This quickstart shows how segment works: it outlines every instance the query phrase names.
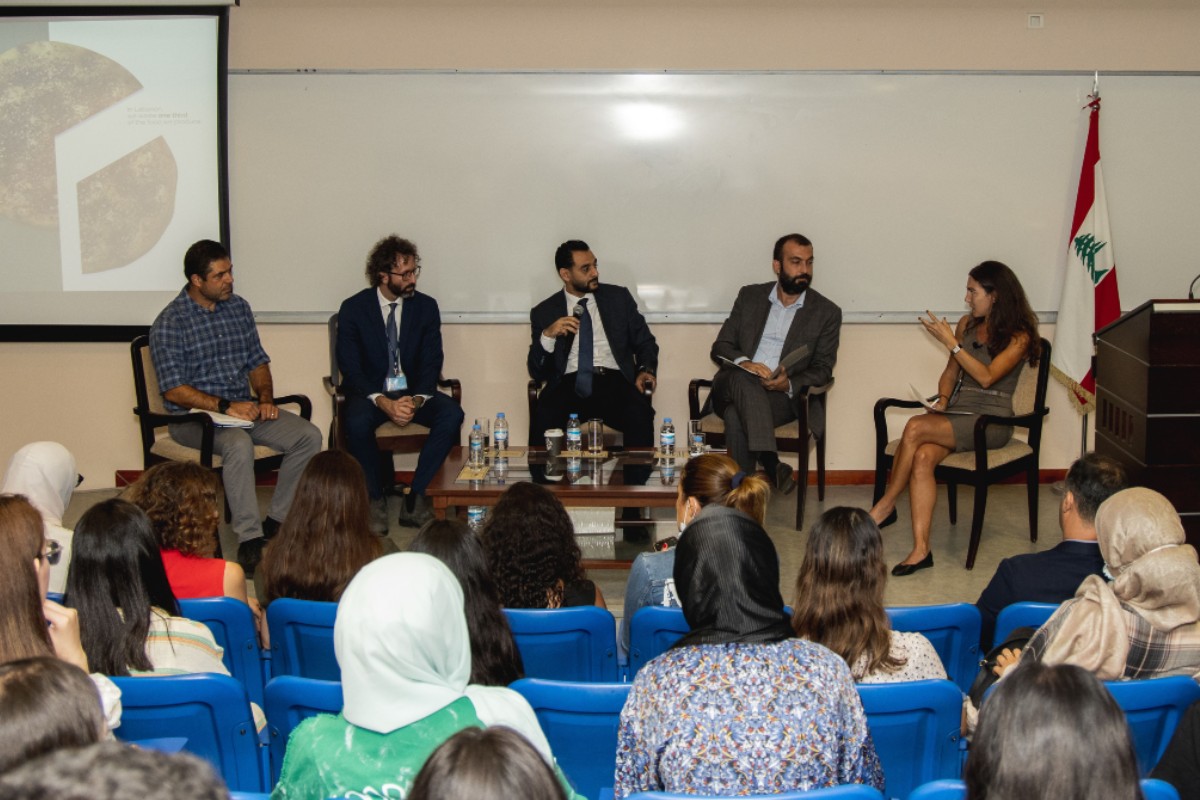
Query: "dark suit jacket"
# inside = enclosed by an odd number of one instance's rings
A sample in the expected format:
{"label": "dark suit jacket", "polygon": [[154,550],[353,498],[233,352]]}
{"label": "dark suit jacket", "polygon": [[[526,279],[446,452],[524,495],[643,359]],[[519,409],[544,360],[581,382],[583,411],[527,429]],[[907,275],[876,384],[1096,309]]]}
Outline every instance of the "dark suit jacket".
{"label": "dark suit jacket", "polygon": [[1078,587],[1087,576],[1102,573],[1104,561],[1097,543],[1065,540],[1053,548],[1039,553],[1022,554],[1002,560],[996,572],[976,603],[982,617],[981,640],[986,648],[991,649],[997,615],[1005,606],[1018,602],[1060,603],[1073,597]]}
{"label": "dark suit jacket", "polygon": [[[631,294],[625,287],[602,283],[593,293],[608,343],[623,375],[633,384],[639,371],[657,372],[658,346]],[[557,384],[565,372],[573,336],[564,336],[557,338],[553,353],[546,352],[540,341],[542,332],[557,319],[566,315],[566,298],[561,290],[532,308],[530,316],[532,340],[527,359],[528,372],[533,379],[547,382],[548,387]]]}
{"label": "dark suit jacket", "polygon": [[[782,355],[786,355],[802,344],[810,348],[808,355],[787,370],[793,389],[797,391],[805,387],[824,385],[831,380],[839,346],[842,312],[838,306],[810,287],[805,296],[805,306],[797,312],[786,336]],[[741,357],[753,359],[762,336],[770,310],[770,292],[775,290],[776,282],[743,286],[711,349],[710,356],[720,366],[726,366],[718,357],[735,360]],[[818,435],[824,432],[824,405],[819,403],[810,408],[809,425]]]}
{"label": "dark suit jacket", "polygon": [[[376,288],[370,287],[345,300],[339,309],[336,354],[343,387],[348,394],[367,395],[384,391],[386,378],[389,370],[387,340],[384,320],[379,307]],[[399,330],[400,362],[408,383],[407,394],[435,394],[444,361],[440,324],[440,313],[436,300],[417,291],[412,298],[403,301]]]}

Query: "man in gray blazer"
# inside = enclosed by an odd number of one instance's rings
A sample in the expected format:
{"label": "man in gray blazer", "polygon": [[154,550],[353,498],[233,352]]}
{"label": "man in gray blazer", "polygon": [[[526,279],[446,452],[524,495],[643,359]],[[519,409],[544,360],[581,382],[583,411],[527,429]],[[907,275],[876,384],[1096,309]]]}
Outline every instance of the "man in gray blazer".
{"label": "man in gray blazer", "polygon": [[[814,261],[812,241],[799,234],[787,234],[775,243],[772,266],[777,282],[743,286],[711,349],[711,357],[719,366],[710,398],[714,411],[723,418],[730,455],[745,472],[753,472],[759,462],[776,488],[788,494],[795,486],[791,467],[779,461],[774,429],[798,417],[796,403],[803,401],[803,388],[824,385],[831,380],[840,338],[841,308],[811,288]],[[824,434],[824,403],[813,403],[809,411],[809,428],[818,435]],[[808,352],[775,375],[780,362],[804,345]]]}

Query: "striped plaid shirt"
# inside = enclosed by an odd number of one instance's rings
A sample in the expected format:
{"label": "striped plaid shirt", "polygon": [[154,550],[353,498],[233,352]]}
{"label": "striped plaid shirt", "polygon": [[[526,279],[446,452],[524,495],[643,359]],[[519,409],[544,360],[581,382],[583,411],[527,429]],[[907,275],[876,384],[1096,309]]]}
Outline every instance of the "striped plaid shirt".
{"label": "striped plaid shirt", "polygon": [[[156,318],[150,330],[151,355],[162,392],[184,385],[208,394],[234,401],[251,400],[249,373],[270,360],[262,347],[250,306],[244,299],[236,295],[217,303],[211,312],[192,300],[185,288]],[[175,414],[189,410],[165,400],[166,409]]]}

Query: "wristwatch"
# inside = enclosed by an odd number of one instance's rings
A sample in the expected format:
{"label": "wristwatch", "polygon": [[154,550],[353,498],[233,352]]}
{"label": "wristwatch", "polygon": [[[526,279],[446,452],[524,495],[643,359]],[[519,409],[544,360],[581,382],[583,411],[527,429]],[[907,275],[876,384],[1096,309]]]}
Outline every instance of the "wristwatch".
{"label": "wristwatch", "polygon": [[962,345],[957,343],[950,351],[950,355],[955,355],[962,350]]}
{"label": "wristwatch", "polygon": [[228,399],[224,398],[219,398],[217,408],[218,413],[225,414],[227,413],[230,407],[231,403]]}
{"label": "wristwatch", "polygon": [[420,409],[423,405],[426,399],[423,395],[413,395],[412,397],[414,409]]}

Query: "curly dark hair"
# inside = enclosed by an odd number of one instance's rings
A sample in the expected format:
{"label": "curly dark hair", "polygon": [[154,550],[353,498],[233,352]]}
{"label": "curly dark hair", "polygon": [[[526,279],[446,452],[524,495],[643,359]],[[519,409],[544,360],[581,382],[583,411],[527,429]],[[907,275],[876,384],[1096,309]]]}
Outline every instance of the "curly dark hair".
{"label": "curly dark hair", "polygon": [[[1040,359],[1041,349],[1037,317],[1030,305],[1020,281],[1008,266],[998,261],[985,261],[970,270],[969,275],[989,294],[994,296],[994,303],[987,317],[988,327],[987,351],[993,356],[1006,349],[1014,337],[1021,335],[1027,337],[1026,358],[1031,365],[1036,365]],[[977,327],[983,320],[972,318],[968,324],[967,330]]]}
{"label": "curly dark hair", "polygon": [[397,258],[403,256],[412,257],[419,265],[420,259],[417,247],[413,242],[395,235],[390,235],[378,241],[374,246],[368,257],[365,270],[370,286],[375,287],[381,283],[381,274],[390,272],[395,269]]}
{"label": "curly dark hair", "polygon": [[212,557],[216,550],[220,513],[217,498],[219,482],[215,473],[195,462],[165,462],[147,469],[121,496],[142,509],[151,521],[161,550],[177,550],[184,554],[205,557]]}
{"label": "curly dark hair", "polygon": [[555,608],[561,605],[565,586],[585,578],[580,549],[575,541],[572,523],[562,504],[548,489],[535,483],[519,482],[510,487],[499,499],[482,532],[482,539],[490,570],[498,588],[503,606],[511,608]]}
{"label": "curly dark hair", "polygon": [[362,567],[382,554],[382,542],[369,529],[369,501],[364,474],[358,462],[344,451],[328,450],[316,455],[309,461],[298,482],[293,503],[278,533],[266,547],[260,568],[261,592],[264,606],[281,597],[336,602],[350,581]]}

